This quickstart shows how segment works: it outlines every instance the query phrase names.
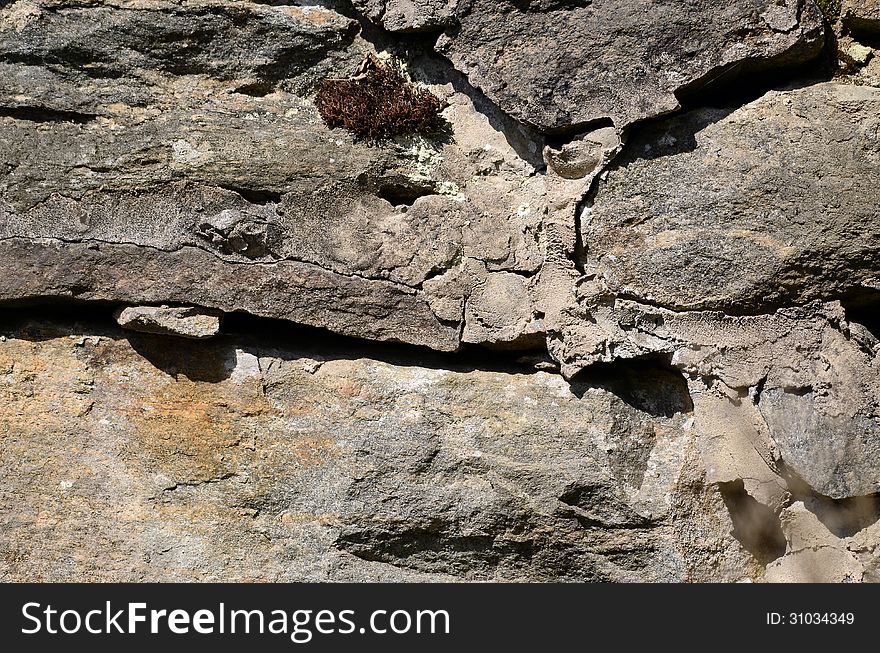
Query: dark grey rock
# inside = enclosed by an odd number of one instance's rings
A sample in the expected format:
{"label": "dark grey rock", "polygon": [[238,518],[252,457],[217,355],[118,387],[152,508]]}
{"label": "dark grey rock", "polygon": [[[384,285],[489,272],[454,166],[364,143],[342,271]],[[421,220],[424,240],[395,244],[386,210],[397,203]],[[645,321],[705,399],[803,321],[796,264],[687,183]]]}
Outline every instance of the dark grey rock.
{"label": "dark grey rock", "polygon": [[802,63],[819,54],[824,41],[821,14],[813,2],[798,0],[738,0],[730,2],[631,0],[544,0],[537,2],[516,2],[509,0],[471,0],[459,3],[455,14],[459,24],[442,35],[437,46],[471,81],[511,115],[545,130],[569,129],[573,125],[610,118],[618,128],[678,109],[677,95],[763,69]]}
{"label": "dark grey rock", "polygon": [[880,33],[880,2],[877,0],[843,0],[842,13],[842,18],[844,26],[850,30],[860,33],[875,34]]}
{"label": "dark grey rock", "polygon": [[363,16],[380,25],[385,29],[394,32],[422,32],[436,30],[456,25],[456,9],[458,5],[463,4],[460,0],[352,0],[352,4]]}
{"label": "dark grey rock", "polygon": [[783,306],[872,292],[880,267],[880,152],[880,89],[828,83],[795,90],[773,92],[735,111],[703,109],[650,126],[630,139],[626,152],[612,164],[581,215],[581,235],[587,252],[583,262],[587,273],[599,277],[613,292],[649,303],[681,310],[721,310],[733,314],[761,313]]}

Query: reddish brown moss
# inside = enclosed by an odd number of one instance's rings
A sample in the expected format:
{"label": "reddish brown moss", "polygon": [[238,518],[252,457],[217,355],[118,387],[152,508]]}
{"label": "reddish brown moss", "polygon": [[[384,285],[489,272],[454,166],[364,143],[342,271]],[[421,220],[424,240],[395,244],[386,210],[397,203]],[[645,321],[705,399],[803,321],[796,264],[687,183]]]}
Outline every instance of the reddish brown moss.
{"label": "reddish brown moss", "polygon": [[441,132],[445,124],[440,114],[442,107],[440,99],[426,89],[420,88],[408,80],[395,65],[383,63],[373,55],[364,62],[358,75],[350,79],[327,79],[321,85],[316,96],[316,106],[325,123],[332,128],[343,127],[361,139],[376,141],[400,135],[419,134],[428,136]]}

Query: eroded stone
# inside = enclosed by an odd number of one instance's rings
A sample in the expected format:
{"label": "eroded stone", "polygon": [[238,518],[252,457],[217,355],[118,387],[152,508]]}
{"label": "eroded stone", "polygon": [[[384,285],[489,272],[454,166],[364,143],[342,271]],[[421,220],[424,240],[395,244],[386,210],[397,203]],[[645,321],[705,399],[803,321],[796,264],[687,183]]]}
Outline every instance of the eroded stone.
{"label": "eroded stone", "polygon": [[700,2],[656,2],[652,0],[595,0],[587,3],[550,0],[526,3],[486,0],[459,3],[455,16],[458,24],[441,36],[436,47],[504,110],[522,120],[549,131],[610,118],[618,128],[678,109],[677,95],[723,77],[769,67],[799,64],[818,54],[824,41],[821,15],[814,3],[795,0],[740,0],[723,4]]}
{"label": "eroded stone", "polygon": [[228,581],[381,580],[739,580],[759,573],[731,535],[729,518],[716,488],[703,482],[683,379],[660,369],[632,369],[570,385],[555,374],[428,366],[413,360],[386,363],[380,354],[331,340],[254,337],[191,342],[186,348],[169,347],[169,339],[102,326],[87,332],[33,321],[4,328],[0,351],[0,422],[6,444],[0,451],[4,479],[0,573],[5,580],[224,580]]}

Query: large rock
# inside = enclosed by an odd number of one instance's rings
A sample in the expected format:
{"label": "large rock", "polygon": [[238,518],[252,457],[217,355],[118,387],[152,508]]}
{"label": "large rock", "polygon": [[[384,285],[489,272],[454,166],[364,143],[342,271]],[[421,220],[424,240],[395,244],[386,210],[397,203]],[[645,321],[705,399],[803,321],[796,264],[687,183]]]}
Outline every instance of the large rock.
{"label": "large rock", "polygon": [[[0,280],[0,300],[61,296],[129,303],[185,303],[228,312],[240,311],[322,327],[353,336],[410,343],[449,351],[463,341],[530,347],[543,331],[527,287],[541,264],[541,184],[529,159],[539,159],[539,146],[524,159],[467,96],[440,80],[432,88],[446,100],[445,117],[455,138],[415,138],[377,144],[357,142],[346,132],[325,127],[311,100],[316,83],[327,76],[353,72],[371,46],[357,35],[357,23],[327,9],[260,5],[247,2],[138,2],[109,7],[86,3],[21,2],[6,6],[0,15],[0,53],[5,71],[0,91],[0,157],[8,163],[0,172],[0,269],[22,271]],[[484,290],[501,284],[508,294],[491,296]]]}
{"label": "large rock", "polygon": [[783,306],[877,292],[880,254],[880,88],[825,83],[789,91],[775,91],[735,111],[703,109],[670,119],[636,133],[596,187],[581,217],[581,235],[587,252],[582,261],[587,274],[597,276],[615,294],[676,310],[720,310],[733,314],[763,313]]}
{"label": "large rock", "polygon": [[[510,0],[471,0],[457,3],[457,26],[446,31],[436,45],[470,80],[511,115],[545,130],[567,129],[574,125],[610,118],[619,129],[636,121],[674,111],[679,107],[678,95],[706,85],[720,83],[757,70],[801,63],[818,54],[824,42],[821,12],[811,0],[738,0],[722,3],[703,0],[620,0],[515,2]],[[409,27],[427,19],[426,13],[417,10]],[[409,4],[388,1],[385,7]]]}
{"label": "large rock", "polygon": [[730,581],[754,577],[760,571],[730,534],[731,523],[718,488],[706,484],[696,451],[686,387],[680,376],[663,370],[635,368],[570,385],[556,375],[421,364],[321,338],[293,348],[265,337],[213,339],[174,349],[162,337],[121,332],[107,325],[6,324],[0,348],[0,468],[5,479],[0,494],[0,575],[4,580],[103,581],[485,580]]}
{"label": "large rock", "polygon": [[[693,377],[692,391],[699,416],[701,392],[718,384],[719,403],[707,400],[712,424],[733,423],[726,405],[761,386],[759,414],[752,410],[741,421],[756,421],[764,436],[783,450],[782,458],[820,492],[839,497],[873,493],[879,489],[874,434],[878,433],[876,368],[877,356],[870,310],[878,298],[880,142],[877,137],[880,89],[830,83],[771,93],[736,111],[705,109],[660,121],[634,133],[623,151],[594,184],[580,216],[580,276],[571,303],[547,323],[551,351],[568,377],[593,364],[656,355],[670,356]],[[684,362],[695,352],[711,352],[712,365],[691,369]],[[720,448],[737,449],[735,433]],[[827,302],[821,310],[807,306],[814,301]],[[807,376],[794,382],[791,369]],[[846,312],[833,300],[843,300]]]}
{"label": "large rock", "polygon": [[741,483],[747,496],[776,512],[787,504],[793,478],[818,494],[840,500],[880,493],[880,412],[880,360],[876,318],[871,317],[880,296],[880,192],[879,89],[827,82],[793,90],[775,91],[737,110],[703,109],[648,125],[632,134],[623,151],[594,183],[581,212],[579,270],[572,303],[547,320],[550,350],[568,378],[595,365],[627,359],[661,356],[688,375],[702,457],[714,483]]}
{"label": "large rock", "polygon": [[673,311],[601,294],[589,295],[582,292],[580,309],[590,318],[574,322],[553,349],[568,376],[596,364],[624,359],[664,355],[688,376],[705,459],[712,472],[709,478],[720,483],[749,478],[766,487],[756,489],[768,503],[779,505],[778,487],[786,488],[785,472],[793,472],[817,492],[835,499],[880,493],[880,341],[862,325],[850,322],[839,303],[784,309],[770,315],[730,316],[708,311]]}

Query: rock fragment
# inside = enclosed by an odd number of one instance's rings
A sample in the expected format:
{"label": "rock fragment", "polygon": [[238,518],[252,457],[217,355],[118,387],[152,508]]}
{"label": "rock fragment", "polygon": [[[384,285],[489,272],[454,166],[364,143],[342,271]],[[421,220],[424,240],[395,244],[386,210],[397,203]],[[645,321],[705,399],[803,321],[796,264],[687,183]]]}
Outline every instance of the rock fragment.
{"label": "rock fragment", "polygon": [[142,306],[126,307],[117,311],[114,315],[118,324],[126,329],[147,333],[178,336],[186,338],[199,339],[209,338],[219,333],[221,313],[196,307],[161,305],[163,306]]}

